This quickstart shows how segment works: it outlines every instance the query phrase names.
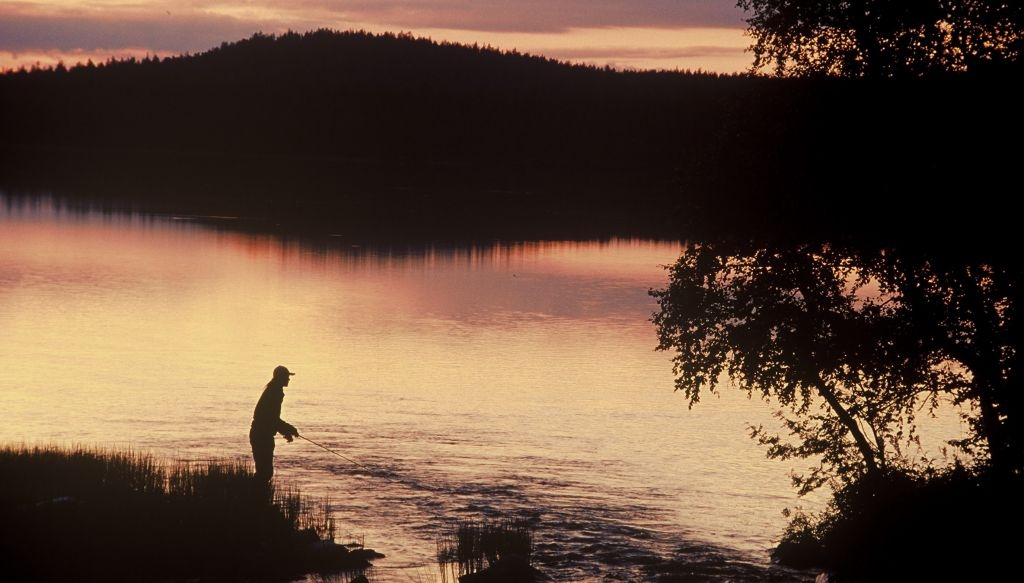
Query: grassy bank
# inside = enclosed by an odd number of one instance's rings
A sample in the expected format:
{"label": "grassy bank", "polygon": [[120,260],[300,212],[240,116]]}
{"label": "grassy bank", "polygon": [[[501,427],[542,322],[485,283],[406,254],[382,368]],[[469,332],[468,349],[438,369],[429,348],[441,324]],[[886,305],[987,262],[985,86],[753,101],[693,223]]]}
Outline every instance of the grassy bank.
{"label": "grassy bank", "polygon": [[137,452],[83,448],[0,446],[0,557],[4,579],[43,581],[157,581],[170,579],[284,581],[312,573],[358,573],[370,566],[369,559],[382,556],[366,549],[352,549],[334,543],[334,524],[329,500],[310,501],[297,490],[256,483],[249,464],[240,462],[164,462]]}

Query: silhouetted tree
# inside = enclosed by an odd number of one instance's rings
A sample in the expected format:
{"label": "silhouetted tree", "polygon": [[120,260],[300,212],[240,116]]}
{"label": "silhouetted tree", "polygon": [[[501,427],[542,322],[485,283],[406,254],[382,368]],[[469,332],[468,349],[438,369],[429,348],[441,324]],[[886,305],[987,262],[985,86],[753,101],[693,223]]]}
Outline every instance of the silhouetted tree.
{"label": "silhouetted tree", "polygon": [[921,0],[906,2],[883,0],[822,1],[818,0],[739,0],[736,5],[748,12],[748,31],[753,38],[754,70],[773,69],[776,74],[801,76],[824,74],[848,77],[906,77],[938,72],[963,72],[986,64],[1019,60],[1024,34],[1024,3],[1001,0]]}
{"label": "silhouetted tree", "polygon": [[950,444],[966,455],[957,461],[1008,479],[1024,473],[1024,446],[1021,431],[1020,268],[1003,256],[938,254],[916,250],[871,250],[825,244],[738,244],[721,242],[690,245],[671,269],[668,288],[651,292],[661,308],[652,318],[658,329],[660,350],[672,351],[677,387],[694,405],[705,391],[717,392],[728,377],[738,387],[776,405],[788,437],[776,435],[759,426],[751,431],[772,458],[816,458],[820,465],[793,480],[803,494],[827,483],[837,489],[879,473],[931,470],[912,454],[916,433],[915,416],[949,405],[960,405],[970,435]]}

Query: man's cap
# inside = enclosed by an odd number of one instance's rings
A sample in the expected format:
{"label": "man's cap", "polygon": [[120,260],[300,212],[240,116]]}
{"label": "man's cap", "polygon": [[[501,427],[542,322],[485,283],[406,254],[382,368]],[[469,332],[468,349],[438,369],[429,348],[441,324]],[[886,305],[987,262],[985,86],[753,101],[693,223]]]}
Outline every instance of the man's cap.
{"label": "man's cap", "polygon": [[284,365],[279,365],[274,369],[273,374],[273,378],[285,378],[289,376],[296,374],[290,371]]}

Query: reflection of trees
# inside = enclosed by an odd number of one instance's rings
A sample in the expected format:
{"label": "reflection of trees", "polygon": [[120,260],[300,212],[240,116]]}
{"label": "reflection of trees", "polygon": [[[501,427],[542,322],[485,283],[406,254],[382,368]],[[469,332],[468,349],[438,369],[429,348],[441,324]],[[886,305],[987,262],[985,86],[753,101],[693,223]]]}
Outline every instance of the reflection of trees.
{"label": "reflection of trees", "polygon": [[681,192],[676,209],[683,232],[696,239],[728,232],[744,235],[791,233],[816,237],[898,238],[947,245],[973,244],[972,238],[990,239],[1013,227],[1014,219],[1001,192],[1014,183],[1020,144],[1008,137],[1024,131],[1024,120],[1012,76],[969,76],[938,79],[868,81],[836,79],[755,79],[745,92],[736,91],[730,104],[721,106],[717,127],[708,128],[704,144],[684,143],[680,174]]}

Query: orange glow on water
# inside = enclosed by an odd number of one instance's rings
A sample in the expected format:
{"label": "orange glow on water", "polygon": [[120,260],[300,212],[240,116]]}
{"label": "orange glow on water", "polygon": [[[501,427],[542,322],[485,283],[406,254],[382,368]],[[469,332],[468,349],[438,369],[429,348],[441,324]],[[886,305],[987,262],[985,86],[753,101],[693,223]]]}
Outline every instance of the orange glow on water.
{"label": "orange glow on water", "polygon": [[[5,422],[0,427],[0,442],[128,447],[172,459],[249,458],[247,431],[255,401],[275,365],[284,364],[297,373],[287,391],[282,416],[311,438],[401,479],[384,483],[306,443],[278,444],[277,476],[312,496],[336,500],[337,520],[399,565],[373,578],[384,583],[407,581],[412,570],[435,571],[435,534],[444,519],[465,515],[467,506],[503,513],[529,509],[579,529],[547,531],[560,553],[580,552],[591,536],[625,547],[671,553],[685,537],[736,550],[756,565],[785,524],[780,509],[796,502],[786,470],[747,438],[746,425],[775,422],[763,405],[731,390],[690,410],[674,392],[669,356],[655,351],[655,332],[648,319],[655,306],[646,291],[667,281],[662,265],[678,258],[679,243],[623,240],[600,242],[528,242],[479,247],[377,248],[312,247],[274,237],[219,231],[182,220],[73,212],[51,205],[5,205],[0,198],[0,349],[5,375]],[[628,567],[591,564],[588,568],[619,569],[622,581],[636,575]],[[558,580],[598,582],[575,573]]]}

